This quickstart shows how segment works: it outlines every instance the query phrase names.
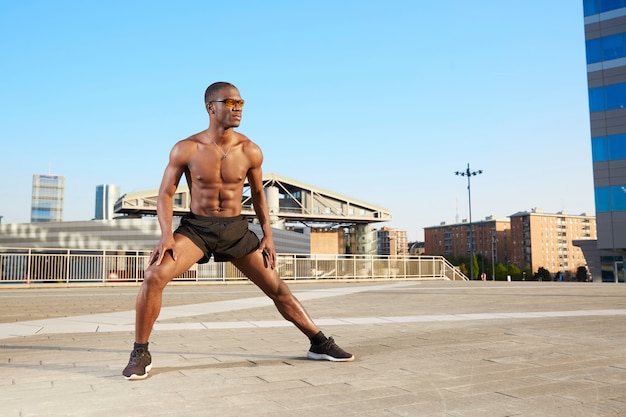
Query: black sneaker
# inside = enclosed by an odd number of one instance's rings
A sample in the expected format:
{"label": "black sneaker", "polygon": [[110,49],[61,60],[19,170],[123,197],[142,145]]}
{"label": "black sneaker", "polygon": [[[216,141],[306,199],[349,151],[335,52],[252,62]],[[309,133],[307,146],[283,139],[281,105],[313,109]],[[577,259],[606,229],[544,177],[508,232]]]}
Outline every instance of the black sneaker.
{"label": "black sneaker", "polygon": [[129,363],[123,371],[123,376],[128,380],[138,380],[146,378],[152,366],[151,356],[148,351],[142,348],[137,348],[132,351],[130,356]]}
{"label": "black sneaker", "polygon": [[308,358],[316,360],[325,360],[337,362],[350,361],[354,360],[354,356],[340,348],[334,341],[332,337],[329,337],[324,343],[317,345],[312,345],[307,353]]}

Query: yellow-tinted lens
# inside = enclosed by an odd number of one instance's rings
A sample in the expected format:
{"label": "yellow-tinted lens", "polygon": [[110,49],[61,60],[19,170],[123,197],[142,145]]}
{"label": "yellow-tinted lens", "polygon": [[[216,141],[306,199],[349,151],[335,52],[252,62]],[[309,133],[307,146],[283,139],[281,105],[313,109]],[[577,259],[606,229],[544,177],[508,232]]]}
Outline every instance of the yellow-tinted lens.
{"label": "yellow-tinted lens", "polygon": [[236,105],[238,105],[241,107],[245,106],[244,105],[244,100],[228,99],[226,99],[223,101],[225,105],[232,108],[233,107]]}

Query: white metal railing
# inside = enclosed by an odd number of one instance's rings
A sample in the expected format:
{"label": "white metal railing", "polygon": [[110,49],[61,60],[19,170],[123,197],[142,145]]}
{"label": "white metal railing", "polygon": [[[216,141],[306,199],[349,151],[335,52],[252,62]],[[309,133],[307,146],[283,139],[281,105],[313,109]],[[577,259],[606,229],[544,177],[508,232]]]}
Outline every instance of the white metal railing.
{"label": "white metal railing", "polygon": [[[141,251],[110,251],[55,249],[0,248],[0,284],[35,284],[44,283],[71,284],[86,283],[105,284],[141,282],[149,257],[149,252]],[[358,255],[278,254],[277,267],[280,277],[286,280],[391,279],[404,280],[408,279],[425,280],[467,280],[464,275],[444,258],[439,256],[417,256],[403,257]],[[212,261],[206,264],[194,265],[189,271],[175,279],[175,281],[194,281],[200,283],[239,281],[246,280],[245,276],[230,263],[217,263]]]}

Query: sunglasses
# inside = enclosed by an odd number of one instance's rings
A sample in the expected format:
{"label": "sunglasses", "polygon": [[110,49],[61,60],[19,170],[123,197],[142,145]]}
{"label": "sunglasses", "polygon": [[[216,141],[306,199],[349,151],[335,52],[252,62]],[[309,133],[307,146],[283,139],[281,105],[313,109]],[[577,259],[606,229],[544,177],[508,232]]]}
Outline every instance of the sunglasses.
{"label": "sunglasses", "polygon": [[228,107],[232,108],[236,105],[240,106],[238,107],[243,107],[244,105],[244,100],[242,99],[236,100],[238,99],[225,99],[221,100],[217,100],[209,101],[211,103],[215,102],[219,102],[224,104]]}

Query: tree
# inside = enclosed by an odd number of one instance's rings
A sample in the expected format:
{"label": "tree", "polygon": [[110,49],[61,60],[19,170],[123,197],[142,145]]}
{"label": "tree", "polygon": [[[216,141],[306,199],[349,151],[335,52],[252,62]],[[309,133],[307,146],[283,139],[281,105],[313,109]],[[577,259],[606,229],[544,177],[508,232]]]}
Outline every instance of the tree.
{"label": "tree", "polygon": [[576,275],[576,281],[581,282],[586,282],[588,278],[587,272],[587,268],[584,266],[580,266],[577,268]]}
{"label": "tree", "polygon": [[522,273],[520,269],[520,268],[513,264],[509,264],[508,271],[507,271],[513,280],[521,280]]}
{"label": "tree", "polygon": [[504,265],[500,262],[499,261],[496,265],[495,270],[495,275],[497,280],[505,280],[506,278],[507,273],[507,269],[505,265]]}
{"label": "tree", "polygon": [[[469,268],[465,263],[460,263],[458,267],[461,272],[462,273],[466,276],[469,277],[470,273]],[[470,278],[471,280],[471,277]]]}
{"label": "tree", "polygon": [[543,267],[539,267],[539,268],[536,273],[535,276],[538,281],[550,281],[552,278],[550,271],[549,271]]}
{"label": "tree", "polygon": [[474,277],[471,277],[470,266],[470,257],[459,256],[447,255],[446,258],[448,261],[454,265],[457,265],[459,269],[464,275],[470,279],[475,279],[479,271],[478,267],[478,263],[476,260],[476,255],[474,258]]}
{"label": "tree", "polygon": [[474,277],[470,278],[473,279],[477,279],[479,275],[479,270],[480,272],[477,256],[475,256],[473,257],[474,271]]}

